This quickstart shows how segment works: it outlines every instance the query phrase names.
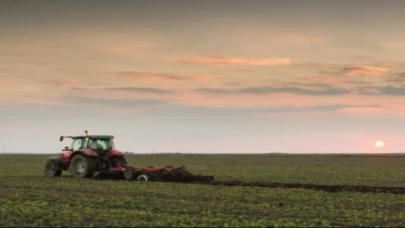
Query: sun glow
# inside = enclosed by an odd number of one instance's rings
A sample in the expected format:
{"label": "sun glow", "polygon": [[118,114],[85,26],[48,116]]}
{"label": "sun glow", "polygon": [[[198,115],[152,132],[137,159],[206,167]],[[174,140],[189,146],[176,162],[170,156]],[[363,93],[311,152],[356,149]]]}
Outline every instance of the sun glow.
{"label": "sun glow", "polygon": [[385,144],[384,143],[383,141],[376,141],[374,144],[375,147],[379,148],[383,148]]}

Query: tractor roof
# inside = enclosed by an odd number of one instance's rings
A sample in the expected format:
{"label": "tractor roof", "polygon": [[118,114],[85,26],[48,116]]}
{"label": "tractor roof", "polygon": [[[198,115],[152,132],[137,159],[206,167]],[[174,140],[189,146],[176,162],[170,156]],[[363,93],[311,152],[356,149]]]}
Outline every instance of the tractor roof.
{"label": "tractor roof", "polygon": [[82,135],[80,136],[60,136],[60,141],[63,141],[63,138],[70,138],[75,139],[82,138],[99,139],[112,139],[115,137],[111,135]]}

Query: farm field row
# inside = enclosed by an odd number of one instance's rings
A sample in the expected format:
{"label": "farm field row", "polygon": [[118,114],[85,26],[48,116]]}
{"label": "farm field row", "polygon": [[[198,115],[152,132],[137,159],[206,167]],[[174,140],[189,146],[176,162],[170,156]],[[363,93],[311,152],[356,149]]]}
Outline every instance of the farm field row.
{"label": "farm field row", "polygon": [[[66,174],[59,178],[46,178],[43,174],[44,162],[47,156],[35,155],[17,155],[9,156],[3,154],[0,158],[0,226],[167,226],[306,226],[405,226],[405,194],[341,192],[337,193],[300,189],[213,186],[207,185],[117,181],[75,180]],[[252,155],[248,156],[228,155],[128,155],[129,162],[137,166],[145,166],[184,165],[194,173],[211,174],[221,180],[262,181],[290,183],[295,182],[305,183],[380,186],[404,186],[404,157],[397,156],[353,157],[333,155],[321,156]]]}
{"label": "farm field row", "polygon": [[329,193],[318,191],[294,189],[271,189],[252,187],[223,187],[188,184],[156,183],[113,181],[78,180],[74,181],[70,178],[61,178],[57,180],[42,178],[17,178],[13,179],[3,179],[0,184],[0,226],[91,226],[234,226],[331,226],[336,225],[355,226],[399,226],[404,225],[405,217],[405,195],[350,193]]}
{"label": "farm field row", "polygon": [[[130,164],[139,167],[154,166],[156,167],[170,165],[179,166],[184,165],[189,170],[194,173],[206,175],[213,175],[218,180],[260,181],[265,182],[296,183],[339,185],[384,186],[395,187],[405,187],[405,155],[313,155],[196,155],[166,154],[158,154],[154,155],[127,155],[127,159]],[[49,155],[1,155],[0,164],[2,168],[0,176],[9,176],[42,175],[44,163]]]}

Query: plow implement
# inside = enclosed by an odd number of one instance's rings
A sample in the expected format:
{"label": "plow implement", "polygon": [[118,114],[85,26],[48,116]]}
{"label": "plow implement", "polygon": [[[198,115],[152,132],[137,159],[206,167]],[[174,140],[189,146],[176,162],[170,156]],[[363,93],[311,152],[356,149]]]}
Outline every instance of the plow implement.
{"label": "plow implement", "polygon": [[190,172],[183,166],[181,167],[174,167],[156,168],[152,167],[136,169],[135,170],[138,175],[135,180],[142,181],[155,181],[178,182],[203,182],[215,180],[213,176],[209,176],[195,175]]}
{"label": "plow implement", "polygon": [[122,169],[122,172],[115,172],[107,171],[103,172],[95,173],[94,177],[97,179],[123,179],[129,181],[146,181],[169,182],[179,182],[183,183],[202,182],[209,182],[214,180],[215,178],[209,175],[197,175],[193,174],[189,171],[183,166],[179,167],[167,166],[163,168],[148,167],[142,168],[136,168],[131,166],[127,166]]}

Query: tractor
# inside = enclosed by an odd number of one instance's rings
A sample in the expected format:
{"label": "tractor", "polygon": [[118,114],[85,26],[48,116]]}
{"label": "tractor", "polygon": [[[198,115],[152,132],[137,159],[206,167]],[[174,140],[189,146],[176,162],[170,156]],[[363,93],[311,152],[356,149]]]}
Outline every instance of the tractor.
{"label": "tractor", "polygon": [[47,160],[45,166],[45,175],[51,177],[60,177],[63,171],[68,171],[76,178],[97,178],[110,177],[127,180],[150,181],[185,182],[193,182],[210,181],[214,180],[214,176],[202,176],[194,175],[187,171],[184,166],[180,167],[167,166],[163,168],[146,167],[144,168],[137,168],[127,165],[127,161],[123,153],[115,149],[113,140],[115,136],[109,135],[89,135],[86,129],[86,135],[78,136],[60,136],[59,140],[62,141],[66,138],[73,139],[71,147],[65,147],[57,157],[52,157]]}

